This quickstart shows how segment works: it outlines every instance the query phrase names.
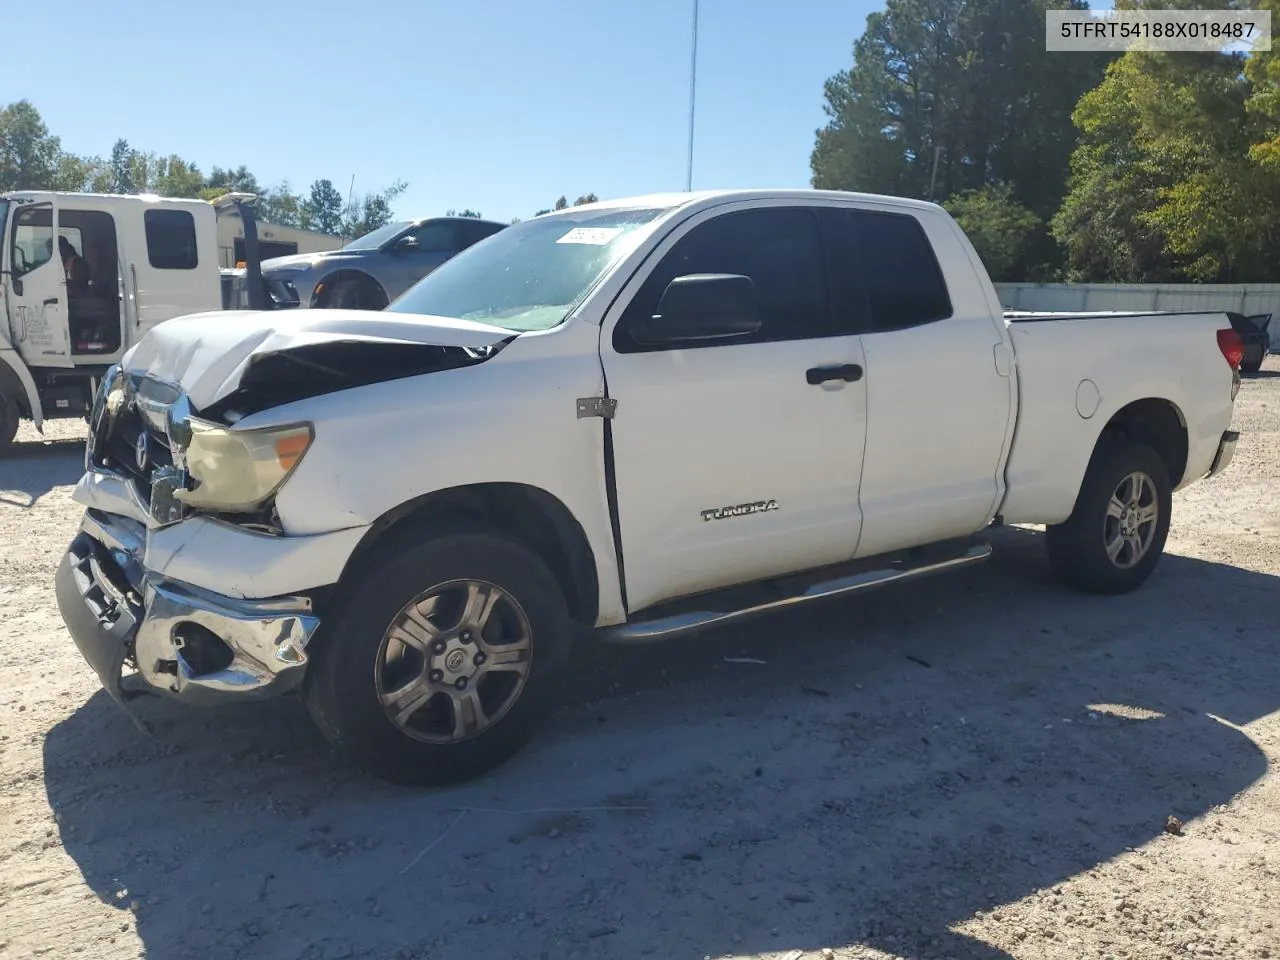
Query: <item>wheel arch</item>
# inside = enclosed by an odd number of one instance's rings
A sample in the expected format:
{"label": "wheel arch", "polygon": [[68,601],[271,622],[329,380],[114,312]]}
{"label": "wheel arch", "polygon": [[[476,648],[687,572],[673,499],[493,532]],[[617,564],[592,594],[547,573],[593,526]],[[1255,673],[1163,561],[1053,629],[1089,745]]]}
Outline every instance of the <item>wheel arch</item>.
{"label": "wheel arch", "polygon": [[1189,439],[1185,415],[1176,404],[1166,398],[1148,397],[1128,403],[1115,412],[1106,423],[1095,442],[1091,458],[1096,456],[1103,444],[1116,439],[1143,442],[1154,448],[1166,465],[1173,488],[1177,488],[1183,481],[1187,466],[1189,453]]}
{"label": "wheel arch", "polygon": [[447,488],[415,498],[387,511],[374,522],[349,557],[339,584],[349,583],[362,566],[361,560],[375,550],[411,537],[476,527],[507,535],[539,556],[548,566],[564,592],[571,615],[578,622],[591,627],[597,619],[599,604],[599,583],[593,548],[581,524],[559,498],[540,487],[512,482],[491,482]]}
{"label": "wheel arch", "polygon": [[15,351],[7,350],[0,350],[0,391],[16,398],[18,402],[20,416],[26,417],[34,421],[37,428],[41,428],[43,421],[43,412],[35,382]]}
{"label": "wheel arch", "polygon": [[389,302],[389,297],[384,286],[370,273],[362,269],[351,267],[344,267],[322,277],[314,286],[309,306],[313,308],[320,308],[326,305],[328,292],[336,285],[341,282],[351,280],[367,282],[373,285],[385,301]]}

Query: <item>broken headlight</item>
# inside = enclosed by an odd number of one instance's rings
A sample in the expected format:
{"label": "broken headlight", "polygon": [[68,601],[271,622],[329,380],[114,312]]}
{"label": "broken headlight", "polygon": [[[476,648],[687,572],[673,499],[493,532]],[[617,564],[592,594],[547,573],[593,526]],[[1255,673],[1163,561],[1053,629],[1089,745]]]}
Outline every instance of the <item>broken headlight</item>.
{"label": "broken headlight", "polygon": [[189,507],[229,512],[252,511],[267,501],[286,481],[311,445],[314,435],[312,424],[304,423],[250,430],[234,430],[191,418],[186,425],[189,430],[181,455],[189,478],[189,488],[176,491],[174,496]]}

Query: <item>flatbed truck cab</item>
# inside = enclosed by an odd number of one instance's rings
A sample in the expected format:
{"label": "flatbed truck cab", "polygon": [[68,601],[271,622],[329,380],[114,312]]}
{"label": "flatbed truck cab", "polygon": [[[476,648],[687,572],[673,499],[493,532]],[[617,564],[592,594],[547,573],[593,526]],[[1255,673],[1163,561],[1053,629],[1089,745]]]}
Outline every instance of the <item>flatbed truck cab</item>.
{"label": "flatbed truck cab", "polygon": [[150,329],[170,318],[223,308],[217,250],[217,208],[231,203],[246,209],[253,196],[233,193],[214,201],[137,196],[37,191],[0,193],[0,453],[12,442],[20,418],[30,418],[39,429],[47,418],[81,418],[88,414],[99,377]]}

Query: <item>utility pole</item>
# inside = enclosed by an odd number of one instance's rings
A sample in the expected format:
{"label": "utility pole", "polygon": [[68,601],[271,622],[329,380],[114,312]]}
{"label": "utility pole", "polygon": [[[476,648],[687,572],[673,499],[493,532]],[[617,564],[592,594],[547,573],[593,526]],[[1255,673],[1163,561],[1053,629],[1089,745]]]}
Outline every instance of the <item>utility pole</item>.
{"label": "utility pole", "polygon": [[692,45],[689,113],[688,130],[688,151],[687,164],[686,191],[691,192],[692,188],[696,87],[699,0],[693,0]]}
{"label": "utility pole", "polygon": [[936,195],[935,190],[939,159],[942,147],[938,143],[935,147],[929,191],[929,200],[934,202]]}

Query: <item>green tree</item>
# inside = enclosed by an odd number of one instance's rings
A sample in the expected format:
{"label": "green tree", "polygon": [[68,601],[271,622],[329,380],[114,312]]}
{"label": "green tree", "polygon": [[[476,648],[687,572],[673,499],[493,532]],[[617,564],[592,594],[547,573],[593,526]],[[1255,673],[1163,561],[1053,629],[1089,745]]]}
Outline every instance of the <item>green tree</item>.
{"label": "green tree", "polygon": [[0,190],[23,190],[48,189],[55,184],[62,152],[59,138],[50,134],[38,111],[28,100],[21,100],[0,109]]}
{"label": "green tree", "polygon": [[1030,262],[1037,247],[1036,238],[1045,234],[1045,224],[1036,214],[1013,199],[1008,185],[999,184],[956,194],[943,205],[959,224],[975,247],[993,281],[998,282],[1006,281],[1047,279],[1048,271],[1045,265]]}
{"label": "green tree", "polygon": [[341,232],[343,224],[343,198],[331,180],[321,179],[312,183],[307,201],[303,204],[302,215],[303,226],[309,229],[336,236]]}
{"label": "green tree", "polygon": [[257,194],[261,194],[263,190],[256,178],[245,166],[241,166],[235,169],[224,169],[216,166],[212,168],[206,180],[206,189],[218,189],[221,193],[234,192],[241,192]]}
{"label": "green tree", "polygon": [[448,209],[444,215],[452,217],[454,216],[469,218],[482,218],[482,213],[467,208],[459,212],[453,209]]}
{"label": "green tree", "polygon": [[126,140],[120,137],[113,145],[109,165],[109,171],[110,181],[109,192],[121,194],[133,194],[137,189],[134,182],[132,161],[134,152]]}
{"label": "green tree", "polygon": [[[1269,279],[1280,266],[1275,225],[1280,221],[1280,171],[1268,169],[1264,102],[1253,99],[1243,57],[1235,54],[1130,52],[1110,67],[1103,82],[1081,100],[1075,115],[1081,139],[1073,157],[1069,192],[1053,222],[1053,231],[1068,251],[1069,277],[1077,280],[1141,282],[1190,280],[1228,282]],[[1266,68],[1250,65],[1255,75]]]}
{"label": "green tree", "polygon": [[1110,55],[1045,55],[1044,50],[1044,13],[1047,8],[1085,9],[1084,0],[888,0],[886,10],[869,15],[865,32],[854,44],[852,66],[830,78],[824,88],[827,124],[818,130],[810,160],[814,187],[875,192],[941,200],[993,184],[1006,184],[1009,198],[1044,219],[1052,215],[1062,199],[1075,134],[1070,115],[1078,97],[1099,81]]}
{"label": "green tree", "polygon": [[305,228],[304,213],[306,202],[299,195],[292,193],[286,180],[277,187],[262,189],[257,204],[257,216],[264,221],[282,226]]}
{"label": "green tree", "polygon": [[152,165],[152,178],[148,185],[149,190],[161,196],[180,198],[198,198],[205,186],[205,178],[196,166],[174,155],[156,159]]}
{"label": "green tree", "polygon": [[404,181],[397,181],[394,185],[381,191],[363,195],[355,200],[344,224],[342,235],[349,240],[362,236],[389,223],[393,219],[392,201],[408,187]]}

